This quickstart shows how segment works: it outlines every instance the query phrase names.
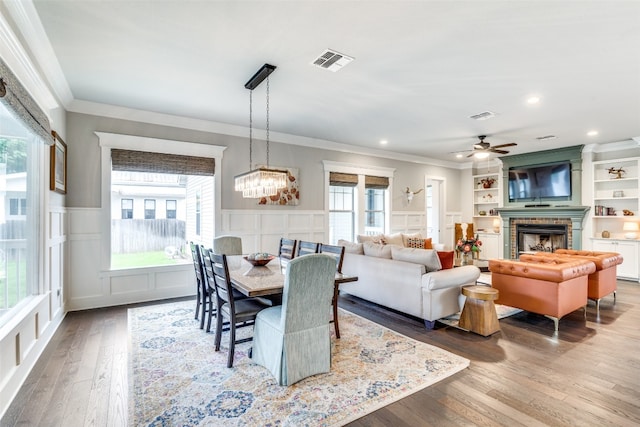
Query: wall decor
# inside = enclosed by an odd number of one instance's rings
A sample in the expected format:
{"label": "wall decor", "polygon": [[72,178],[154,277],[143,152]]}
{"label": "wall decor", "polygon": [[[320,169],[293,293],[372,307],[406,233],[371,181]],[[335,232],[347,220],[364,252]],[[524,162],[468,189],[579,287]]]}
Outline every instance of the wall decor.
{"label": "wall decor", "polygon": [[54,143],[50,149],[50,190],[63,194],[66,194],[67,190],[67,146],[60,136],[56,131],[52,131],[52,135],[54,139]]}
{"label": "wall decor", "polygon": [[284,189],[279,189],[275,195],[262,197],[258,201],[258,205],[289,205],[294,206],[299,204],[300,193],[299,188],[299,172],[298,168],[272,167],[272,169],[279,169],[287,172],[287,185]]}

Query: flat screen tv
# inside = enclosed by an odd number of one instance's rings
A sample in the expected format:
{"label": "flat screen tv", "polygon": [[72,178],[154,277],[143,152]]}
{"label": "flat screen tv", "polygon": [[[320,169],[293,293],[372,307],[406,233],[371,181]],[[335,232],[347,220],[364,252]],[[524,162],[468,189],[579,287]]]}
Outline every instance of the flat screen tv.
{"label": "flat screen tv", "polygon": [[508,185],[509,197],[509,201],[555,199],[570,200],[571,196],[571,162],[560,162],[551,164],[539,165],[527,167],[514,167],[509,169],[509,180]]}

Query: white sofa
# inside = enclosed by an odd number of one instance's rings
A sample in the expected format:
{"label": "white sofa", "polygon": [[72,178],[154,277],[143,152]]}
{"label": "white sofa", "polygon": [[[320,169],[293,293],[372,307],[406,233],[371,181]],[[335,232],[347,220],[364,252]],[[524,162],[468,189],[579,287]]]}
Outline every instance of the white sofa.
{"label": "white sofa", "polygon": [[[428,272],[426,265],[417,263],[353,253],[345,253],[342,273],[358,276],[358,281],[340,285],[341,291],[407,314],[422,318],[427,329],[432,329],[436,320],[456,313],[461,310],[460,302],[461,286],[474,285],[480,274],[480,270],[475,265]],[[399,251],[404,251],[409,248],[403,248]]]}

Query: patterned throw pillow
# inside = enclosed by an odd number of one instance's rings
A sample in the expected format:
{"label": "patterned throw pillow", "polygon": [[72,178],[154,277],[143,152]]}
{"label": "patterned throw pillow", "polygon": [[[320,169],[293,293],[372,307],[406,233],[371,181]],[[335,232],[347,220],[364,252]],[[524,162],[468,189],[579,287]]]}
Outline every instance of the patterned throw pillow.
{"label": "patterned throw pillow", "polygon": [[406,241],[406,247],[411,248],[415,248],[424,249],[425,247],[425,239],[421,238],[407,238]]}

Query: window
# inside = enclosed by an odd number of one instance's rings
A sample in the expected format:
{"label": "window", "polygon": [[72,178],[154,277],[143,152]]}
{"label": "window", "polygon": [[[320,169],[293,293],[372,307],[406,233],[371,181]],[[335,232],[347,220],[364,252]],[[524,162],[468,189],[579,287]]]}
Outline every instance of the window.
{"label": "window", "polygon": [[336,185],[330,185],[329,216],[330,244],[337,244],[338,240],[342,239],[350,241],[354,241],[355,218],[354,202],[355,194],[355,187],[351,187]]}
{"label": "window", "polygon": [[200,191],[196,191],[195,202],[195,234],[199,236],[201,235],[201,195]]}
{"label": "window", "polygon": [[144,219],[155,219],[156,217],[156,201],[152,199],[145,199],[144,202]]}
{"label": "window", "polygon": [[177,201],[175,200],[167,200],[166,203],[166,218],[169,219],[176,219]]}
{"label": "window", "polygon": [[0,211],[0,325],[11,318],[12,309],[16,309],[30,297],[38,293],[38,250],[41,246],[40,225],[40,190],[44,183],[39,171],[44,170],[42,153],[44,149],[42,139],[25,126],[5,107],[4,103],[0,103],[0,126],[3,130],[0,140],[0,180],[3,190],[0,200],[2,207]]}
{"label": "window", "polygon": [[[195,235],[204,231],[200,211],[205,209],[213,216],[213,196],[214,186],[212,158],[205,158],[208,175],[188,175],[184,173],[199,173],[198,163],[200,158],[196,158],[194,165],[182,163],[187,156],[171,155],[116,149],[110,149],[111,159],[111,269],[132,268],[191,263],[191,259],[187,241],[199,241]],[[197,203],[193,195],[195,190],[202,194]],[[211,234],[209,242],[214,238]]]}
{"label": "window", "polygon": [[386,190],[381,189],[367,188],[365,191],[365,198],[366,202],[365,213],[366,220],[365,227],[365,234],[383,234],[385,230],[384,228],[385,220],[385,198]]}
{"label": "window", "polygon": [[121,219],[132,219],[133,217],[133,199],[122,199],[121,202]]}

